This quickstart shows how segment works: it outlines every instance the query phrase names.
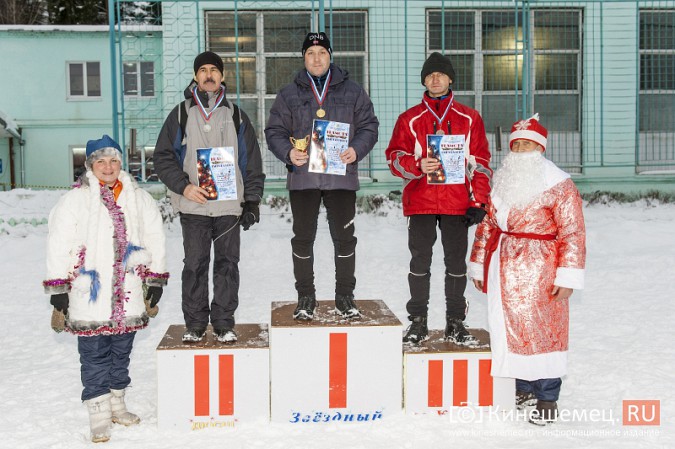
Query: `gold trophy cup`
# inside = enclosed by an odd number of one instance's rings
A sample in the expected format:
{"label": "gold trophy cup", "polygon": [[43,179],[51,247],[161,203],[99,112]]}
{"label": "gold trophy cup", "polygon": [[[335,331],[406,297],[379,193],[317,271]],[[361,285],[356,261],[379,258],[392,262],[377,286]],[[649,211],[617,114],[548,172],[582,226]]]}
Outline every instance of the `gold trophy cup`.
{"label": "gold trophy cup", "polygon": [[308,144],[309,146],[310,136],[308,135],[301,139],[297,139],[291,136],[289,139],[295,149],[301,152],[306,152],[307,148]]}

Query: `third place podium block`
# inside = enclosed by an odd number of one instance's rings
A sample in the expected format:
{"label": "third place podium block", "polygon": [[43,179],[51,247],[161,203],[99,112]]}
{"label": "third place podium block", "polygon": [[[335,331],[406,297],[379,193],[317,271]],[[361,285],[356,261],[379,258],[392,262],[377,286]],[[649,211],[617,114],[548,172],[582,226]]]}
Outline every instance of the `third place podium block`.
{"label": "third place podium block", "polygon": [[196,430],[207,428],[233,428],[238,421],[269,420],[269,354],[268,331],[266,324],[236,324],[235,329],[238,335],[238,341],[233,343],[220,343],[214,340],[210,325],[202,342],[186,344],[182,342],[182,335],[185,330],[184,325],[171,325],[157,348],[158,408],[158,427],[163,429]]}
{"label": "third place podium block", "polygon": [[491,355],[488,332],[482,329],[469,330],[479,341],[479,345],[475,347],[460,346],[444,341],[443,330],[430,330],[430,339],[418,346],[404,346],[405,386],[405,410],[407,414],[426,413],[445,414],[453,407],[490,407],[501,410],[509,410],[515,408],[515,379],[493,378],[490,373],[491,367]]}
{"label": "third place podium block", "polygon": [[333,301],[319,301],[312,321],[295,321],[292,316],[296,302],[273,302],[270,331],[271,409],[271,421],[310,425],[314,424],[376,421],[401,411],[402,395],[402,355],[401,346],[402,324],[382,300],[357,300],[357,305],[362,313],[361,320],[345,320],[335,313]]}

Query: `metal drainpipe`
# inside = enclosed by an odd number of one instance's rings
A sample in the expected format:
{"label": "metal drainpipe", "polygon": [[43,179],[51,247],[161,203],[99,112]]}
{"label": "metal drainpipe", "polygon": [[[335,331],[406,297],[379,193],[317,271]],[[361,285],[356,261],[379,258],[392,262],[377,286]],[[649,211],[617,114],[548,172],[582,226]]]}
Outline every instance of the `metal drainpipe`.
{"label": "metal drainpipe", "polygon": [[18,140],[20,148],[20,160],[21,158],[20,166],[20,182],[22,188],[25,184],[25,162],[24,151],[25,141],[22,137],[20,133],[16,130],[12,128],[6,128],[6,131]]}
{"label": "metal drainpipe", "polygon": [[20,149],[21,161],[21,170],[20,177],[21,187],[25,187],[25,156],[24,151],[25,145],[24,147],[25,142],[22,138],[21,140],[19,140]]}

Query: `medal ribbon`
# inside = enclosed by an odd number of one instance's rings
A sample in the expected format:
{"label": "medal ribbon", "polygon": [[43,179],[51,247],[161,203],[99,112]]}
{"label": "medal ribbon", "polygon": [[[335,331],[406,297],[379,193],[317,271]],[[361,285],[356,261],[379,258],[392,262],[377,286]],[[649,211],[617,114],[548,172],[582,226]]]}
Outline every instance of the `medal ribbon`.
{"label": "medal ribbon", "polygon": [[213,113],[223,100],[225,94],[225,90],[221,88],[221,91],[211,111],[207,113],[197,94],[197,86],[192,90],[193,98],[199,107],[202,116],[206,122],[208,122],[212,113]]}
{"label": "medal ribbon", "polygon": [[442,125],[444,120],[448,113],[454,101],[454,94],[451,90],[450,96],[451,95],[450,101],[449,102],[442,116],[443,117],[439,117],[433,109],[427,102],[425,98],[423,98],[423,101],[428,111],[435,117],[439,124],[439,129],[442,129]]}
{"label": "medal ribbon", "polygon": [[332,75],[329,69],[328,75],[321,94],[319,94],[318,90],[315,84],[314,80],[311,75],[307,72],[310,82],[314,96],[321,110],[322,105],[325,100]]}

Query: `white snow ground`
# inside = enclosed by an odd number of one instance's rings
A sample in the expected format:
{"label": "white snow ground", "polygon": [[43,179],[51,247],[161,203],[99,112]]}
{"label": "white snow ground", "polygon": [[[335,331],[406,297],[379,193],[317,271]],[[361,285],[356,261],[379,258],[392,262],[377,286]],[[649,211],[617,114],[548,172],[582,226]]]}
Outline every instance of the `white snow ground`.
{"label": "white snow ground", "polygon": [[[310,448],[333,449],[362,448],[573,448],[675,448],[675,352],[673,345],[675,310],[675,204],[635,203],[585,206],[588,246],[586,290],[574,294],[571,305],[569,374],[564,380],[559,406],[577,418],[541,429],[523,421],[465,413],[448,416],[407,416],[402,413],[376,422],[315,425],[311,426],[260,422],[238,424],[236,429],[209,429],[192,432],[160,432],[157,427],[156,347],[168,325],[183,323],[180,306],[181,236],[178,222],[168,226],[167,241],[171,279],[160,303],[160,315],[137,336],[131,364],[132,385],[126,398],[130,409],[142,417],[141,425],[128,428],[115,426],[106,448]],[[48,212],[62,193],[19,190],[0,193],[0,446],[4,448],[90,448],[87,413],[80,401],[79,362],[74,335],[54,333],[49,326],[51,308],[42,288]],[[239,323],[269,322],[271,301],[295,300],[291,270],[289,214],[262,207],[262,222],[242,234],[240,306],[236,318]],[[405,324],[406,316],[408,257],[405,222],[399,209],[389,206],[387,216],[363,215],[357,216],[357,299],[383,299]],[[321,220],[316,250],[318,299],[332,299],[333,286],[332,248],[325,220]],[[622,400],[660,399],[661,426],[622,426]],[[431,328],[443,327],[442,259],[438,245],[432,271]],[[485,297],[469,285],[466,296],[472,303],[467,322],[472,327],[486,327]]]}

